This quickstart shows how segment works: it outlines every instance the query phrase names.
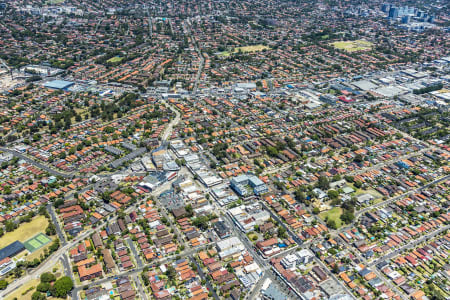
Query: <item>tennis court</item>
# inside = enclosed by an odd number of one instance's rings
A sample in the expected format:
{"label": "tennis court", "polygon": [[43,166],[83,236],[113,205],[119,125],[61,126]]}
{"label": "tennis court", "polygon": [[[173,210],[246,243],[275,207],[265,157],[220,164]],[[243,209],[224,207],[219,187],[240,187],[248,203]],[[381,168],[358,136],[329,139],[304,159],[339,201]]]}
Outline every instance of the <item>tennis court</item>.
{"label": "tennis court", "polygon": [[51,242],[51,239],[44,234],[42,233],[37,234],[37,235],[23,243],[26,249],[31,253],[39,249],[50,242]]}

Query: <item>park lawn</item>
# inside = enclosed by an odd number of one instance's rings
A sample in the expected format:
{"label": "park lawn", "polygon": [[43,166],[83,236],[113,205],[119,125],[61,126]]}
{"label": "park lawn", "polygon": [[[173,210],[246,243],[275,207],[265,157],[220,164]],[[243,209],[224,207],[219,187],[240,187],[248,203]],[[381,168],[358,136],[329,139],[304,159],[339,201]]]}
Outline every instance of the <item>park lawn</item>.
{"label": "park lawn", "polygon": [[[11,300],[15,298],[23,300],[30,300],[32,299],[32,295],[35,291],[35,287],[40,283],[40,279],[33,279],[21,286],[17,289],[8,295],[5,299],[7,300]],[[28,289],[32,289],[27,292],[26,292]],[[21,294],[25,293],[25,295]]]}
{"label": "park lawn", "polygon": [[39,233],[44,233],[48,225],[48,219],[43,216],[36,216],[31,222],[27,223],[22,223],[17,229],[12,232],[7,232],[4,236],[0,238],[0,248],[6,247],[8,245],[18,240],[24,242],[33,237]]}
{"label": "park lawn", "polygon": [[336,225],[338,228],[342,226],[342,222],[340,218],[343,212],[342,208],[338,207],[335,207],[325,212],[320,213],[319,216],[322,220],[328,219],[333,220],[336,222]]}
{"label": "park lawn", "polygon": [[[82,120],[84,120],[84,116],[87,111],[88,113],[88,110],[86,109],[76,108],[74,109],[76,113],[76,114],[80,115],[82,118]],[[71,119],[71,123],[74,124],[78,123],[75,121],[75,117],[74,115]]]}
{"label": "park lawn", "polygon": [[250,233],[249,232],[248,237],[251,242],[256,242],[256,240],[254,241],[253,239],[255,236],[257,240],[258,236],[256,233]]}
{"label": "park lawn", "polygon": [[264,50],[269,50],[270,48],[270,47],[263,45],[253,45],[251,46],[247,46],[239,47],[232,50],[234,51],[224,51],[219,53],[219,56],[226,57],[230,56],[232,53],[236,53],[240,52],[245,53],[249,53],[258,52]]}
{"label": "park lawn", "polygon": [[363,40],[357,40],[353,41],[340,41],[334,42],[329,45],[331,45],[335,48],[340,50],[344,50],[348,52],[353,52],[365,50],[369,50],[371,49],[373,44],[370,42]]}
{"label": "park lawn", "polygon": [[239,51],[246,53],[251,52],[258,52],[264,50],[266,50],[271,49],[267,46],[263,45],[251,45],[253,46],[249,46],[239,47],[235,49],[234,50],[235,53]]}
{"label": "park lawn", "polygon": [[120,57],[116,56],[114,57],[113,57],[107,60],[107,62],[112,63],[121,62],[123,59],[123,57]]}

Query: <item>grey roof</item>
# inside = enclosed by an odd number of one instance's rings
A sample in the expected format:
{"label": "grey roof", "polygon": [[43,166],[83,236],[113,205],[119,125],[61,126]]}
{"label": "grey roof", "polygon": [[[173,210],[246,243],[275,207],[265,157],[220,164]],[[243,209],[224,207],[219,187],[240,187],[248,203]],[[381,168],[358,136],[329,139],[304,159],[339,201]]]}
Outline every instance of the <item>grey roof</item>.
{"label": "grey roof", "polygon": [[361,81],[352,82],[353,85],[364,91],[365,91],[377,88],[377,85],[376,85],[369,81],[365,80],[359,80]]}
{"label": "grey roof", "polygon": [[73,82],[61,80],[52,80],[54,81],[46,82],[44,85],[45,87],[55,89],[65,89],[69,87],[74,84]]}
{"label": "grey roof", "polygon": [[269,298],[273,300],[286,300],[288,299],[286,295],[281,291],[279,290],[277,286],[271,283],[267,289],[262,291],[262,294]]}
{"label": "grey roof", "polygon": [[7,257],[12,257],[17,254],[24,250],[25,250],[25,248],[23,244],[19,241],[16,241],[1,249],[0,250],[0,260],[2,260]]}
{"label": "grey roof", "polygon": [[147,151],[147,149],[143,147],[144,148],[139,148],[136,150],[130,153],[125,156],[118,159],[114,161],[110,164],[112,168],[116,168],[120,166],[127,161],[131,160],[143,154]]}

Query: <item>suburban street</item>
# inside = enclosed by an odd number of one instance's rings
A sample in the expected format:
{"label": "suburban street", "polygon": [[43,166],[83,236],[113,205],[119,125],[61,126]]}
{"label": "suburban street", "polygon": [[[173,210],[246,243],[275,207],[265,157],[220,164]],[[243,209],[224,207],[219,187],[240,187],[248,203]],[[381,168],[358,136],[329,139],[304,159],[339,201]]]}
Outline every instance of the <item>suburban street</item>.
{"label": "suburban street", "polygon": [[397,248],[389,253],[384,255],[381,257],[374,260],[369,263],[369,266],[375,266],[379,263],[384,261],[388,261],[407,250],[408,250],[412,249],[425,242],[427,242],[431,240],[438,235],[447,230],[450,229],[450,225],[447,225],[432,232],[426,233],[423,236],[418,239],[413,240],[405,245],[400,247],[401,248]]}
{"label": "suburban street", "polygon": [[139,277],[139,276],[140,275],[135,273],[131,275],[131,277],[135,283],[139,293],[140,299],[145,300],[147,300],[148,299],[144,288],[143,287],[141,281]]}
{"label": "suburban street", "polygon": [[137,267],[141,268],[145,266],[144,265],[140,256],[136,249],[136,248],[131,238],[127,238],[126,241],[128,244],[128,245],[132,252],[137,264]]}
{"label": "suburban street", "polygon": [[[376,268],[371,268],[371,272],[372,270],[377,276],[379,278],[383,281],[385,285],[389,287],[393,291],[403,299],[407,299],[406,295],[396,286],[389,281],[381,274],[379,272]],[[358,250],[354,250],[353,253],[363,264],[367,266],[368,264],[367,260],[359,254]],[[348,249],[352,249],[351,245],[345,241],[343,239],[343,241],[347,246]]]}
{"label": "suburban street", "polygon": [[191,254],[189,257],[190,261],[196,265],[199,275],[201,278],[201,279],[206,281],[206,285],[208,289],[212,294],[215,300],[219,300],[220,299],[217,294],[215,290],[212,286],[208,279],[204,273],[201,267],[196,260]]}
{"label": "suburban street", "polygon": [[50,203],[48,203],[46,207],[48,211],[52,221],[55,226],[56,231],[61,244],[62,245],[64,246],[67,243],[65,235],[62,230],[57,217],[55,213],[53,205]]}
{"label": "suburban street", "polygon": [[197,93],[199,81],[200,81],[201,75],[203,71],[204,65],[205,60],[200,49],[199,48],[194,36],[192,35],[191,24],[189,19],[183,23],[183,27],[187,35],[188,36],[192,39],[195,50],[197,53],[200,59],[200,64],[195,78],[193,92],[193,96]]}
{"label": "suburban street", "polygon": [[56,176],[60,176],[64,178],[72,178],[74,174],[70,173],[66,173],[58,171],[55,170],[35,160],[30,158],[15,150],[9,149],[4,147],[0,147],[0,151],[2,151],[10,153],[14,155],[14,156],[24,160],[29,163],[43,170],[48,172],[50,174]]}

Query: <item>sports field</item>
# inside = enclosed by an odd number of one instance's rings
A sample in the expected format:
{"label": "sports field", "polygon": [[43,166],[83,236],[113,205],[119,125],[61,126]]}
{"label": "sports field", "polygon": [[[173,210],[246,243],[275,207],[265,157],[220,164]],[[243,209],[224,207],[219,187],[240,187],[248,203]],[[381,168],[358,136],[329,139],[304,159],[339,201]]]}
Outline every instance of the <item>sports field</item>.
{"label": "sports field", "polygon": [[331,45],[335,48],[340,50],[344,50],[348,52],[352,52],[369,50],[372,49],[372,43],[364,40],[357,40],[353,41],[344,41],[334,42],[329,45]]}
{"label": "sports field", "polygon": [[39,234],[30,239],[23,243],[26,249],[31,253],[37,250],[47,244],[52,240],[44,234],[43,233],[39,233]]}

